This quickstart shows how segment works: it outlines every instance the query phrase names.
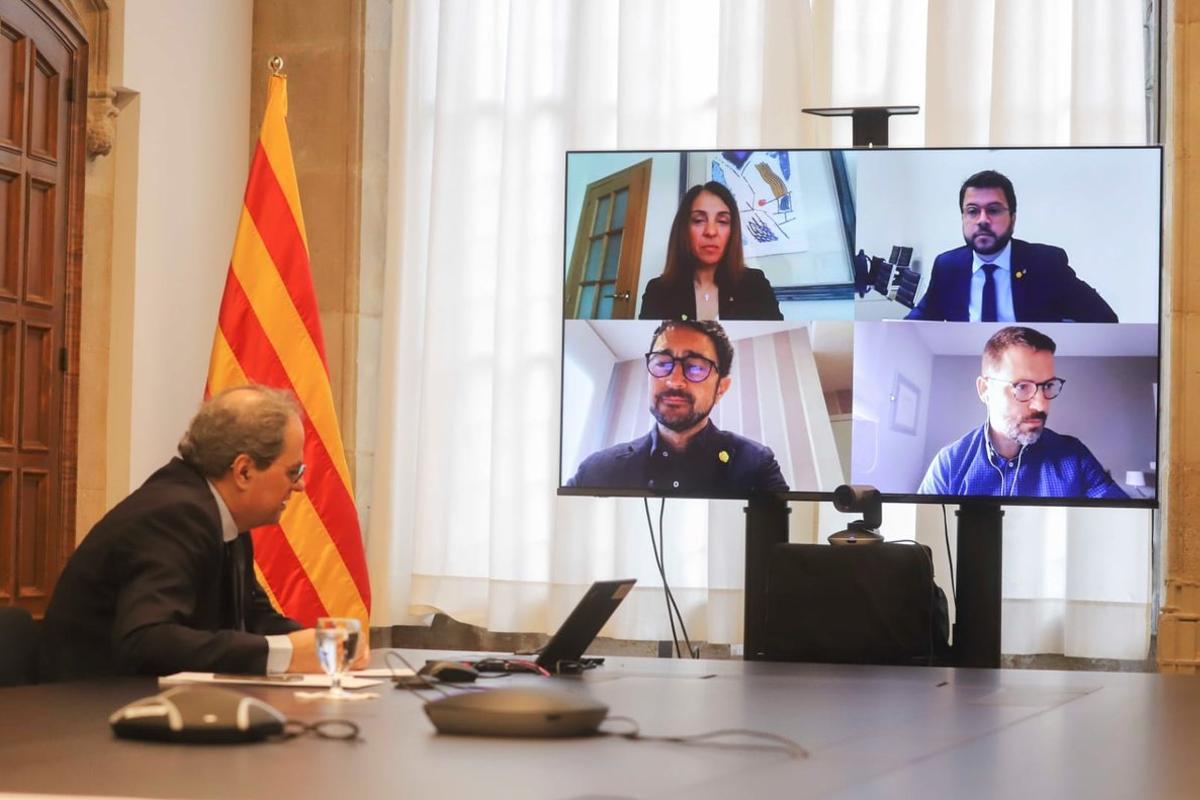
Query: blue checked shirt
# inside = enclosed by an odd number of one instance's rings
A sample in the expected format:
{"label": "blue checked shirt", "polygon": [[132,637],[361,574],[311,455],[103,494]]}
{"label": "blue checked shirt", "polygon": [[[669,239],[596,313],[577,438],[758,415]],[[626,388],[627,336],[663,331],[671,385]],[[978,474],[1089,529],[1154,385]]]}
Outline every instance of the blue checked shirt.
{"label": "blue checked shirt", "polygon": [[1126,495],[1087,448],[1076,438],[1045,429],[1036,443],[1021,448],[1017,458],[1005,459],[993,450],[985,423],[939,451],[930,465],[917,492],[922,494],[1063,498],[1126,499]]}

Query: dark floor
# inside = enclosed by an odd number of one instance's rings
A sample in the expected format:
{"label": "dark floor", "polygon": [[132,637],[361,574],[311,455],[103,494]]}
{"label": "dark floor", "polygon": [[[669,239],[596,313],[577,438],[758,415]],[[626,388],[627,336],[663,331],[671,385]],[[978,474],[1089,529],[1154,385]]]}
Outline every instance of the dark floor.
{"label": "dark floor", "polygon": [[[453,650],[508,653],[533,650],[542,646],[549,637],[543,634],[521,633],[495,633],[456,621],[442,614],[436,614],[430,626],[393,626],[389,628],[373,628],[371,633],[372,647],[404,647],[422,649]],[[1152,636],[1150,652],[1145,660],[1093,659],[1069,657],[1058,654],[1004,655],[1001,659],[1001,668],[1126,672],[1157,672],[1156,641]],[[590,654],[616,656],[672,657],[672,642],[622,640],[600,637],[587,649]],[[729,645],[692,642],[699,647],[701,657],[719,659],[732,658]]]}

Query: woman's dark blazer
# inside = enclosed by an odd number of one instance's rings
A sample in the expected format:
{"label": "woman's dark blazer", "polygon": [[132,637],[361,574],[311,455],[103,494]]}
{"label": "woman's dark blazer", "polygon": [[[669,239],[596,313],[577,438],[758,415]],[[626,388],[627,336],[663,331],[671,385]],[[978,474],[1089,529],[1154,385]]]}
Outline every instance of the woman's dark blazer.
{"label": "woman's dark blazer", "polygon": [[[782,315],[772,287],[762,271],[757,269],[747,268],[737,286],[727,287],[718,279],[718,312],[720,320],[783,320]],[[647,285],[642,298],[639,319],[666,320],[670,319],[693,320],[697,318],[694,286],[689,280],[681,285],[666,284],[661,276],[651,280]]]}

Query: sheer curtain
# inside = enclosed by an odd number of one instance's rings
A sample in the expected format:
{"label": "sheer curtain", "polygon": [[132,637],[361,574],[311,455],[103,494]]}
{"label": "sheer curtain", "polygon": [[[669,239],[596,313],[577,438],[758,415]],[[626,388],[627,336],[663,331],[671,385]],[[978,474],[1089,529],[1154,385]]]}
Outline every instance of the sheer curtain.
{"label": "sheer curtain", "polygon": [[[849,145],[849,122],[827,122],[799,113],[803,106],[918,103],[923,114],[892,121],[893,146],[1143,142],[1141,19],[1137,1],[1059,2],[960,3],[948,0],[618,2],[410,0],[394,6],[387,255],[374,491],[367,538],[377,625],[409,622],[434,610],[495,630],[550,631],[592,579],[631,576],[640,582],[607,631],[623,638],[662,639],[669,635],[642,500],[557,498],[564,168],[566,150],[707,148],[757,142],[779,147]],[[1005,627],[1005,649],[1068,647],[1063,625],[1072,602],[1132,604],[1149,620],[1147,517],[1121,523],[1114,555],[1085,534],[1086,552],[1075,546],[1059,511],[1022,510],[1006,516],[1006,598],[1037,601],[1037,611]],[[743,516],[740,503],[670,500],[664,513],[667,572],[694,640],[740,642]],[[887,514],[892,536],[941,540],[941,522],[924,509],[894,507]],[[792,538],[807,541],[837,524],[828,510],[796,504]],[[1135,561],[1117,598],[1107,582],[1079,580],[1079,570],[1117,558]],[[1042,531],[1064,540],[1065,556],[1047,562]],[[1086,525],[1117,530],[1109,516]]]}

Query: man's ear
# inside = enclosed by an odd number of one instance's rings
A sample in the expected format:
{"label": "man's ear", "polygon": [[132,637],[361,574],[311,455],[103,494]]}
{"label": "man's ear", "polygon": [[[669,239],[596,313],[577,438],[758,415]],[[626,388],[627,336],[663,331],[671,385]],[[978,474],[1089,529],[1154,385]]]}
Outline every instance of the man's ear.
{"label": "man's ear", "polygon": [[254,466],[253,460],[246,454],[243,453],[236,456],[230,468],[234,483],[238,488],[245,488],[249,484]]}
{"label": "man's ear", "polygon": [[983,376],[978,376],[976,382],[979,399],[986,405],[988,404],[987,398],[988,382]]}
{"label": "man's ear", "polygon": [[714,403],[720,399],[729,388],[731,385],[732,379],[729,375],[718,380],[716,395],[714,399]]}

